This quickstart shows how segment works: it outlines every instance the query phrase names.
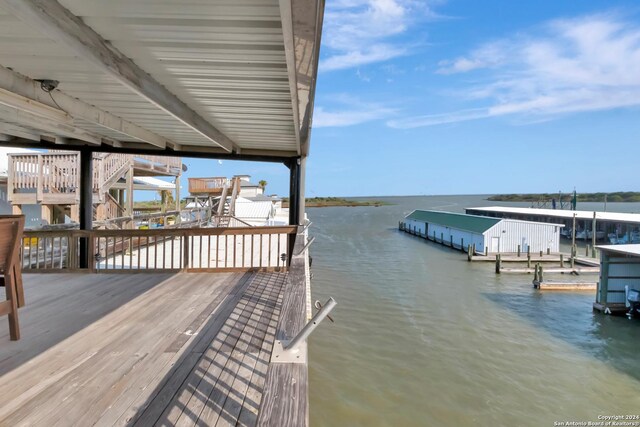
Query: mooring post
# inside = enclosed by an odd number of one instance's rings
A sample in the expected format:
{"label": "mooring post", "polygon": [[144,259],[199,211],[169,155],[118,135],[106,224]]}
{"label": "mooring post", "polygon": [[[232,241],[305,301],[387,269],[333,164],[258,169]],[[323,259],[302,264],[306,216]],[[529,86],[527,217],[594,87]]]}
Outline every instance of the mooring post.
{"label": "mooring post", "polygon": [[588,244],[586,245],[585,256],[588,257],[589,257],[590,249],[590,245]]}
{"label": "mooring post", "polygon": [[530,268],[531,268],[531,255],[529,254],[527,254],[527,267]]}
{"label": "mooring post", "polygon": [[551,254],[550,249],[551,248],[547,248],[547,255],[550,255]]}
{"label": "mooring post", "polygon": [[541,264],[539,267],[539,275],[538,273],[539,282],[542,283],[543,281],[543,267]]}
{"label": "mooring post", "polygon": [[595,245],[592,249],[592,258],[596,258],[597,257]]}
{"label": "mooring post", "polygon": [[441,233],[441,238],[440,242],[443,246],[444,244],[444,242],[443,233]]}
{"label": "mooring post", "polygon": [[461,238],[460,250],[463,251],[464,251],[464,240],[465,239]]}
{"label": "mooring post", "polygon": [[575,250],[572,250],[572,255],[570,261],[570,267],[573,269],[575,266]]}
{"label": "mooring post", "polygon": [[563,268],[564,268],[564,255],[562,254],[560,254],[560,267]]}
{"label": "mooring post", "polygon": [[453,237],[454,236],[450,235],[450,247],[453,248]]}
{"label": "mooring post", "polygon": [[534,282],[538,281],[538,271],[540,264],[538,263],[536,263],[534,271]]}
{"label": "mooring post", "polygon": [[521,255],[521,245],[517,245],[517,257],[519,258]]}
{"label": "mooring post", "polygon": [[484,253],[485,251],[485,256],[488,256],[489,252],[488,246],[485,246],[485,250]]}
{"label": "mooring post", "polygon": [[472,255],[475,255],[476,253],[476,244],[474,243],[472,247]]}
{"label": "mooring post", "polygon": [[544,251],[540,250],[540,255],[541,259],[543,256],[543,252]]}
{"label": "mooring post", "polygon": [[495,266],[496,274],[500,274],[501,266],[501,256],[498,252],[498,254],[496,254],[496,264]]}
{"label": "mooring post", "polygon": [[527,256],[530,257],[530,251],[531,253],[530,247],[531,246],[527,245]]}
{"label": "mooring post", "polygon": [[471,262],[472,260],[472,251],[471,253],[472,249],[470,243],[467,247],[468,261]]}

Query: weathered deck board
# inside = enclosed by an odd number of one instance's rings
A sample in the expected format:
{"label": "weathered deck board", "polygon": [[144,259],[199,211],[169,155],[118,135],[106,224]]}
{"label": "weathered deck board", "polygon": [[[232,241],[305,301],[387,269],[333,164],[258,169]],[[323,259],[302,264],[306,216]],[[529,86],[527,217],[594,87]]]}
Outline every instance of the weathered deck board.
{"label": "weathered deck board", "polygon": [[[52,425],[56,424],[99,425],[255,425],[258,417],[277,325],[280,319],[287,273],[247,273],[181,274],[98,275],[63,274],[41,275],[25,275],[27,305],[21,313],[23,340],[9,344],[8,336],[0,335],[0,393],[3,397],[0,413],[0,425]],[[302,368],[300,390],[306,401],[306,365]],[[295,309],[304,314],[304,305]]]}
{"label": "weathered deck board", "polygon": [[[262,426],[305,426],[309,425],[308,416],[308,368],[306,363],[271,363],[268,368],[266,382],[264,388],[263,399],[258,416],[257,425]],[[306,243],[303,234],[297,234],[295,246],[287,280],[283,294],[282,313],[278,321],[275,337],[279,340],[289,340],[295,337],[306,324],[306,285],[305,267],[306,253],[300,253]],[[305,308],[301,310],[295,307]]]}

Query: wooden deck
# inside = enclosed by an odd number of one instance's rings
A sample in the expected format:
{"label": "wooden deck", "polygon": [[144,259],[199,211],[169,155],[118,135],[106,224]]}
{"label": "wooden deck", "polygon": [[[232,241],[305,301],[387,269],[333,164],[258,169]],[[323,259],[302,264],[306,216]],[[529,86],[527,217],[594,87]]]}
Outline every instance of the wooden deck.
{"label": "wooden deck", "polygon": [[[0,320],[0,425],[237,425],[250,426],[258,423],[268,425],[301,425],[307,420],[306,365],[274,365],[269,363],[274,339],[291,321],[280,318],[284,308],[295,303],[290,298],[284,301],[285,294],[293,286],[287,273],[250,272],[246,273],[110,274],[53,274],[25,275],[26,307],[20,311],[22,340],[10,343],[5,318]],[[287,412],[301,414],[290,420],[270,419],[260,412],[262,402],[271,411],[276,402],[264,402],[263,395],[279,393],[277,384],[266,394],[265,387],[281,381],[283,368],[290,375],[300,375],[292,381],[302,395]],[[303,305],[296,307],[295,319],[304,319]]]}

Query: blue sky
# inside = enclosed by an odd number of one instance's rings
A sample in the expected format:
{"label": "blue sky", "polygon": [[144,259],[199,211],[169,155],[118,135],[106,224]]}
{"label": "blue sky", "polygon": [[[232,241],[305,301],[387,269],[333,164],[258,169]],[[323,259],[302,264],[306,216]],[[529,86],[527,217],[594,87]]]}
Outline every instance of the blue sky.
{"label": "blue sky", "polygon": [[[640,132],[640,5],[637,1],[539,0],[534,2],[477,0],[327,0],[311,149],[307,175],[307,196],[354,196],[522,192],[591,191],[637,190],[640,147],[637,138]],[[270,182],[266,191],[285,195],[288,190],[288,170],[282,165],[185,159],[191,176],[247,173]]]}

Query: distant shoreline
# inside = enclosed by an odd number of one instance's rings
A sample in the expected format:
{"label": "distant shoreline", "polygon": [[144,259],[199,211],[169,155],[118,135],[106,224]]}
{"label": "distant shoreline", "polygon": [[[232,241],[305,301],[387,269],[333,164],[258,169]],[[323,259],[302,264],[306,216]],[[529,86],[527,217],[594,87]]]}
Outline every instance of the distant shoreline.
{"label": "distant shoreline", "polygon": [[[392,205],[391,203],[378,200],[355,200],[337,197],[317,197],[313,198],[307,198],[305,201],[305,207],[354,207],[373,206],[375,207]],[[288,207],[288,199],[283,199],[283,207]]]}
{"label": "distant shoreline", "polygon": [[[563,202],[570,202],[573,196],[572,194],[564,194],[535,193],[531,194],[499,194],[488,197],[487,200],[492,201],[517,202],[529,202],[550,201],[554,198],[558,203],[561,198]],[[627,202],[631,203],[636,202],[640,202],[640,192],[614,192],[610,193],[587,193],[577,194],[577,202],[605,202],[605,195],[608,202]]]}

